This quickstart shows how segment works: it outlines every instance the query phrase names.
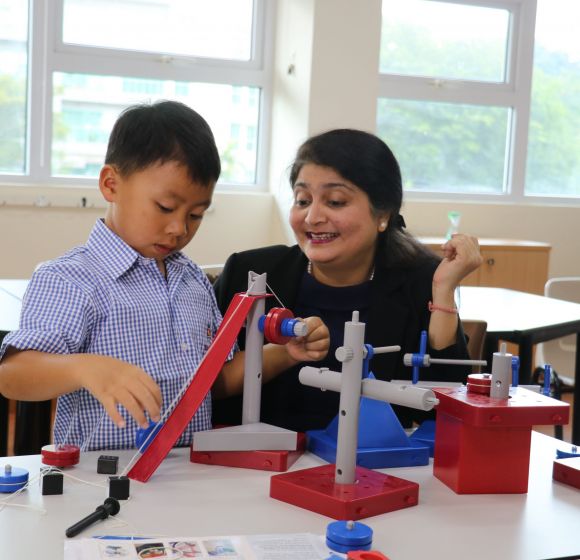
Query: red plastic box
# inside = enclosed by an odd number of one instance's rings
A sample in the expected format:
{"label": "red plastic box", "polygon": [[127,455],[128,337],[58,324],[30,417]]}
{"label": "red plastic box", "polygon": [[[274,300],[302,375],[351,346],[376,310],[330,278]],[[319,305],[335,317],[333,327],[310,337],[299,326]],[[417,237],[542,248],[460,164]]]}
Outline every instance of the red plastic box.
{"label": "red plastic box", "polygon": [[557,459],[555,460],[553,466],[553,479],[576,488],[580,489],[580,457],[571,457],[573,458]]}
{"label": "red plastic box", "polygon": [[532,425],[561,425],[569,423],[569,405],[565,403],[519,387],[511,388],[509,399],[493,399],[485,395],[467,392],[466,387],[434,389],[440,401],[437,410],[434,457],[434,475],[458,494],[517,493],[526,493],[528,488],[528,475]]}

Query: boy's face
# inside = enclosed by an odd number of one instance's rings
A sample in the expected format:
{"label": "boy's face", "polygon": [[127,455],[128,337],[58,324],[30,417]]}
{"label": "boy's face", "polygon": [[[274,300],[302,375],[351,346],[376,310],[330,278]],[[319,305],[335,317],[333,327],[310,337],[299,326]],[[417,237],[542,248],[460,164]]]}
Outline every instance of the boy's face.
{"label": "boy's face", "polygon": [[211,203],[214,185],[206,186],[191,180],[185,166],[175,161],[171,161],[163,164],[155,164],[123,178],[112,165],[105,165],[101,171],[99,181],[99,187],[105,199],[110,203],[105,219],[106,225],[129,245],[145,257],[156,259],[161,269],[164,270],[163,262],[166,257],[184,248],[194,236],[201,223],[204,214]]}

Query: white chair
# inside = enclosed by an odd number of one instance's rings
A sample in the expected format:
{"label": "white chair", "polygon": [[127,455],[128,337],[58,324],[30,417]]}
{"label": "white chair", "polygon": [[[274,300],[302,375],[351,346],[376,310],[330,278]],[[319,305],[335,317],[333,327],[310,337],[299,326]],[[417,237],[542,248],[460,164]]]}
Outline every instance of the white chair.
{"label": "white chair", "polygon": [[[536,345],[535,362],[536,368],[542,368],[546,364],[550,364],[558,375],[564,387],[574,387],[576,342],[576,335],[569,335],[564,337]],[[580,277],[561,277],[548,280],[545,285],[544,291],[544,295],[550,297],[558,299],[580,303]]]}

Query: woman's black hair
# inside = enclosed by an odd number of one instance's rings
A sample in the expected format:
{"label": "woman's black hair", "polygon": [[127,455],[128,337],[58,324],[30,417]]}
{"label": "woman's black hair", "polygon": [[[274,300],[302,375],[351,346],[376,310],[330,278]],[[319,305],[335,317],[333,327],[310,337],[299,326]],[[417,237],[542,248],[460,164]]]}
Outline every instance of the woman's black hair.
{"label": "woman's black hair", "polygon": [[385,212],[389,214],[389,223],[386,231],[379,233],[378,245],[388,266],[408,265],[416,263],[417,259],[426,257],[433,258],[433,253],[404,230],[405,223],[400,213],[403,197],[402,179],[399,164],[389,147],[377,136],[363,131],[351,129],[336,129],[312,137],[301,145],[290,170],[290,183],[293,188],[302,167],[308,163],[331,168],[344,178],[358,187],[368,195],[372,209],[375,214]]}
{"label": "woman's black hair", "polygon": [[218,180],[221,170],[220,159],[212,131],[206,121],[195,111],[183,103],[172,101],[161,101],[151,104],[143,104],[131,106],[123,111],[117,120],[110,135],[105,161],[106,164],[114,165],[122,175],[126,176],[158,163],[162,164],[171,161],[175,161],[185,166],[191,179],[205,186],[213,186]]}

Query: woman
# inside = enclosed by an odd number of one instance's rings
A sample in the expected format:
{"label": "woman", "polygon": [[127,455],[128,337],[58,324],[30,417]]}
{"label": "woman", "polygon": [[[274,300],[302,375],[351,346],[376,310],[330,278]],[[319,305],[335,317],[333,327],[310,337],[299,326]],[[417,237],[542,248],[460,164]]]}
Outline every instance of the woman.
{"label": "woman", "polygon": [[[361,322],[366,323],[365,342],[374,346],[401,345],[401,353],[378,354],[371,360],[371,370],[378,379],[409,379],[412,371],[403,364],[402,353],[418,352],[421,330],[428,330],[428,353],[433,357],[468,358],[466,343],[454,303],[454,291],[462,279],[481,264],[477,239],[458,234],[444,245],[444,258],[440,259],[405,232],[403,218],[399,213],[402,202],[402,183],[399,165],[387,145],[375,135],[356,130],[340,129],[324,133],[307,140],[299,149],[289,175],[295,199],[289,220],[299,245],[293,247],[275,246],[233,254],[228,260],[215,286],[218,303],[223,313],[234,294],[247,289],[247,270],[267,274],[267,282],[280,301],[297,316],[319,315],[329,328],[331,344],[327,357],[315,365],[341,372],[341,365],[334,357],[335,348],[342,344],[345,321],[351,320],[353,310],[359,310]],[[300,385],[298,373],[303,364],[298,364],[262,386],[261,421],[299,431],[324,428],[338,412],[339,394]],[[214,423],[240,424],[241,397],[214,401]],[[469,371],[464,367],[433,366],[422,370],[421,379],[463,381]],[[406,427],[421,416],[416,410],[396,407],[397,414]],[[279,305],[273,298],[268,298],[266,308]],[[243,349],[245,333],[240,333],[239,344]]]}

